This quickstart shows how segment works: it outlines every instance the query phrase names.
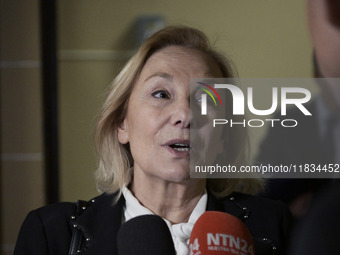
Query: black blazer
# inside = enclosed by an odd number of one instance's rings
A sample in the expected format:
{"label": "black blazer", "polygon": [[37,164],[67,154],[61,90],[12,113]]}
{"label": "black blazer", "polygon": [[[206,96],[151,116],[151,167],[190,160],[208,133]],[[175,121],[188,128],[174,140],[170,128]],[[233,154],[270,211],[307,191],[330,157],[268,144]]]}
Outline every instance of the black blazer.
{"label": "black blazer", "polygon": [[[15,249],[14,255],[64,255],[68,253],[72,235],[72,231],[74,227],[79,228],[83,234],[86,240],[80,255],[102,255],[106,254],[117,255],[117,233],[121,225],[125,203],[125,199],[122,195],[116,204],[114,201],[117,194],[103,194],[94,199],[88,201],[83,213],[77,218],[72,217],[76,212],[76,205],[73,203],[59,203],[46,206],[30,212],[26,218],[21,228]],[[256,254],[283,254],[290,227],[291,218],[287,207],[282,203],[239,193],[235,193],[223,199],[217,199],[210,194],[208,194],[207,210],[222,211],[233,215],[241,219],[247,226],[252,234],[254,241]]]}

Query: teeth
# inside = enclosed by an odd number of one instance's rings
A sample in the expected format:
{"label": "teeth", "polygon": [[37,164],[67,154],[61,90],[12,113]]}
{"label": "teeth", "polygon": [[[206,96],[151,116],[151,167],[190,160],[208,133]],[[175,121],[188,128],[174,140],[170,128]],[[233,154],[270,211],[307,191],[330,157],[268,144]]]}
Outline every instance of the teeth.
{"label": "teeth", "polygon": [[188,151],[191,149],[188,147],[186,148],[173,148],[174,150],[179,151]]}
{"label": "teeth", "polygon": [[190,146],[187,144],[174,144],[170,146],[172,148],[177,151],[190,151]]}

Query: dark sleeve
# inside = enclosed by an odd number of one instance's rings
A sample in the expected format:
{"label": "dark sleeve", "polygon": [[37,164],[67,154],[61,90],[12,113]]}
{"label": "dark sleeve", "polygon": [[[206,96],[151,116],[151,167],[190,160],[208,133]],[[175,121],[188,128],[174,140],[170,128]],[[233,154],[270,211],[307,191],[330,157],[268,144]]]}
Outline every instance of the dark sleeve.
{"label": "dark sleeve", "polygon": [[15,248],[14,255],[44,255],[49,254],[47,246],[47,240],[43,224],[39,216],[35,211],[31,211],[27,216],[20,230]]}

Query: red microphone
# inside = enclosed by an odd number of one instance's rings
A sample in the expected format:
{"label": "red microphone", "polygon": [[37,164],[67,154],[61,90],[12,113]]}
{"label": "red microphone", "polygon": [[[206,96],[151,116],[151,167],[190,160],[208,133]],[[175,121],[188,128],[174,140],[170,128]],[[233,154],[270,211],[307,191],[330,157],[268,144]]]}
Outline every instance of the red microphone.
{"label": "red microphone", "polygon": [[255,253],[252,237],[249,231],[243,222],[237,218],[229,214],[215,211],[207,211],[197,221],[194,226],[190,237],[189,246],[189,255],[254,255]]}

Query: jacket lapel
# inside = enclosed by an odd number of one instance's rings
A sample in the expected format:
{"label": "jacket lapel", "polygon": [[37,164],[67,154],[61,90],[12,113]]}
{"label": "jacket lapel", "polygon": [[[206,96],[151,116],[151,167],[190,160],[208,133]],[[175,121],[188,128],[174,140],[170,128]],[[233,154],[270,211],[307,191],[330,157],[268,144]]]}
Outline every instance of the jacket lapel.
{"label": "jacket lapel", "polygon": [[[82,254],[89,255],[105,254],[109,253],[113,255],[118,255],[117,246],[117,234],[122,222],[123,216],[123,209],[125,205],[125,200],[122,195],[116,203],[115,200],[117,193],[113,194],[104,194],[90,201],[82,214],[73,222],[83,233],[85,242]],[[242,204],[237,197],[237,193],[231,195],[226,198],[218,199],[208,192],[207,211],[219,211],[231,214],[243,221],[248,218],[250,213],[247,207]]]}
{"label": "jacket lapel", "polygon": [[77,219],[74,222],[82,231],[85,238],[85,242],[83,254],[89,255],[92,254],[109,254],[117,255],[117,234],[122,222],[123,212],[123,208],[125,204],[125,200],[123,196],[115,203],[115,199],[118,193],[114,194],[104,194],[94,199],[94,202],[86,208],[82,215]]}

